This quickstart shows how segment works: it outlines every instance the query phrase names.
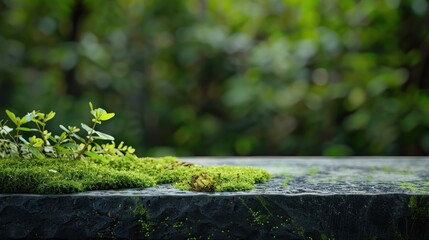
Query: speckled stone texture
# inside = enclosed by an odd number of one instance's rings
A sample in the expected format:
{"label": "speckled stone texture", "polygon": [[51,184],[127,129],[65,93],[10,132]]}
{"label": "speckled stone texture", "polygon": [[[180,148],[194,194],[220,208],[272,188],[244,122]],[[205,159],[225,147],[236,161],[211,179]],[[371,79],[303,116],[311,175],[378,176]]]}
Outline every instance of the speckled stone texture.
{"label": "speckled stone texture", "polygon": [[300,158],[267,158],[235,159],[188,158],[181,160],[206,165],[244,165],[262,167],[271,172],[275,177],[251,191],[234,193],[198,193],[178,190],[169,185],[145,189],[131,189],[112,191],[102,191],[65,195],[44,195],[0,194],[0,239],[190,239],[368,239],[429,239],[429,159],[419,158],[356,158],[352,159]]}

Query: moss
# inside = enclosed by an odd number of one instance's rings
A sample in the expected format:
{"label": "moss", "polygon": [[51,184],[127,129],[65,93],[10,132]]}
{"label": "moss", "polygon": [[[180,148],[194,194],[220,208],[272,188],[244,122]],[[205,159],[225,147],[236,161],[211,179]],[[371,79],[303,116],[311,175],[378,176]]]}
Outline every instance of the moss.
{"label": "moss", "polygon": [[381,171],[382,171],[386,173],[391,174],[393,171],[393,167],[388,165],[384,165],[381,167]]}
{"label": "moss", "polygon": [[246,204],[246,202],[240,197],[239,199],[246,208],[251,215],[252,217],[252,223],[261,226],[263,226],[269,223],[270,222],[269,220],[271,216],[261,213],[260,211],[254,210]]}
{"label": "moss", "polygon": [[246,191],[254,188],[254,184],[259,183],[264,183],[271,175],[267,172],[261,169],[246,167],[224,166],[215,166],[211,167],[204,167],[194,168],[184,173],[185,178],[181,181],[175,184],[176,187],[183,190],[193,190],[198,191],[202,190],[223,192],[228,191]]}
{"label": "moss", "polygon": [[396,168],[392,166],[388,165],[384,165],[380,167],[376,167],[374,166],[370,168],[370,173],[381,172],[388,174],[392,174],[407,175],[411,175],[415,173],[414,171],[403,169]]}
{"label": "moss", "polygon": [[[418,219],[422,220],[427,223],[429,220],[429,201],[427,200],[428,196],[411,196],[409,202],[409,208],[411,209],[413,216],[414,219]],[[423,199],[426,198],[426,200]]]}
{"label": "moss", "polygon": [[145,238],[149,238],[152,233],[154,230],[155,223],[152,222],[147,219],[139,219],[138,222],[140,224],[141,230],[145,237]]}
{"label": "moss", "polygon": [[148,213],[146,209],[143,205],[137,205],[137,206],[134,210],[134,212],[133,210],[134,215],[139,215],[148,216]]}
{"label": "moss", "polygon": [[366,176],[365,179],[366,182],[368,183],[373,181],[374,179],[374,177],[372,176]]}
{"label": "moss", "polygon": [[171,183],[178,188],[186,190],[203,191],[243,191],[253,189],[256,183],[263,183],[271,176],[264,170],[248,167],[215,166],[207,167],[181,162],[174,157],[154,158],[114,158],[103,161],[92,160],[80,161],[53,159],[27,159],[13,158],[0,160],[0,193],[24,193],[57,194],[72,193],[93,190],[136,188],[144,188],[165,183]]}
{"label": "moss", "polygon": [[418,190],[418,186],[416,184],[409,182],[403,182],[399,183],[399,186],[408,190],[412,191],[416,191]]}
{"label": "moss", "polygon": [[143,205],[140,204],[139,203],[133,211],[134,215],[138,217],[139,218],[137,221],[140,226],[142,232],[145,237],[145,238],[149,238],[151,234],[155,231],[154,226],[155,228],[155,223],[151,220],[149,212],[146,209]]}
{"label": "moss", "polygon": [[274,215],[270,209],[273,209],[269,202],[262,196],[255,196],[255,200],[261,205],[263,209],[257,210],[261,208],[254,209],[247,203],[251,202],[246,202],[244,198],[238,197],[242,204],[247,210],[250,216],[244,219],[256,227],[261,228],[269,228],[273,238],[275,238],[276,234],[283,229],[290,231],[300,237],[298,239],[311,239],[311,237],[305,237],[306,233],[306,229],[296,220],[290,217],[283,215]]}
{"label": "moss", "polygon": [[50,180],[46,182],[39,185],[38,184],[37,191],[39,193],[43,193],[47,194],[52,193],[56,194],[61,193],[66,193],[64,192],[71,193],[80,192],[84,190],[84,188],[83,184],[77,181],[60,179],[58,180]]}
{"label": "moss", "polygon": [[394,239],[400,240],[407,239],[423,239],[422,236],[427,236],[427,229],[429,229],[429,195],[410,195],[408,202],[409,213],[403,218],[397,219],[392,219],[391,223],[394,230]]}
{"label": "moss", "polygon": [[286,221],[291,228],[293,232],[297,234],[298,236],[303,237],[305,236],[305,228],[299,224],[296,220],[291,218],[291,219],[286,220]]}
{"label": "moss", "polygon": [[290,179],[291,181],[293,177],[291,175],[287,175],[287,177],[286,175],[282,183],[282,186],[285,187],[289,185]]}
{"label": "moss", "polygon": [[172,225],[174,229],[175,228],[179,228],[183,227],[183,222],[181,221],[177,221],[179,222],[176,222]]}
{"label": "moss", "polygon": [[315,175],[319,173],[320,169],[316,167],[312,167],[314,168],[310,168],[307,172],[307,174],[311,176]]}
{"label": "moss", "polygon": [[412,192],[421,192],[425,194],[429,194],[429,185],[425,182],[418,181],[414,183],[412,182],[401,182],[397,185],[400,187]]}

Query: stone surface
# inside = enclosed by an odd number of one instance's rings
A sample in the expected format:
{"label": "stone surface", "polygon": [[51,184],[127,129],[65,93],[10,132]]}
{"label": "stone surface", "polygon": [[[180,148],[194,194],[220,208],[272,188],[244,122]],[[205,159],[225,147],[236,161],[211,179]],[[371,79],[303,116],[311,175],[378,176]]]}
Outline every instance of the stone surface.
{"label": "stone surface", "polygon": [[178,190],[169,185],[145,189],[129,189],[113,191],[98,191],[64,195],[46,195],[0,194],[0,239],[44,239],[48,238],[63,239],[189,239],[369,239],[429,239],[429,158],[355,158],[349,159],[305,158],[261,158],[183,158],[181,160],[204,165],[244,165],[265,168],[275,176],[265,184],[258,185],[253,191],[232,193],[198,193]]}

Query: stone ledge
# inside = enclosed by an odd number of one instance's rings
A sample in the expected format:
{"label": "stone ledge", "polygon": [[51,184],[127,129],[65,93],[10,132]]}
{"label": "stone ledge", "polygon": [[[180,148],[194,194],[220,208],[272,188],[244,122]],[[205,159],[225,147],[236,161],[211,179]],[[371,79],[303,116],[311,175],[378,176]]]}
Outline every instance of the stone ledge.
{"label": "stone ledge", "polygon": [[380,159],[357,158],[351,159],[276,158],[225,159],[185,158],[181,160],[208,165],[247,165],[265,168],[276,176],[265,184],[260,185],[252,191],[233,193],[198,193],[178,190],[169,185],[163,185],[155,188],[89,192],[65,195],[44,195],[0,194],[0,234],[1,238],[20,239],[44,239],[48,238],[65,239],[110,239],[185,239],[189,238],[204,239],[381,239],[429,239],[429,193],[426,184],[428,180],[429,160],[422,158],[398,158]]}

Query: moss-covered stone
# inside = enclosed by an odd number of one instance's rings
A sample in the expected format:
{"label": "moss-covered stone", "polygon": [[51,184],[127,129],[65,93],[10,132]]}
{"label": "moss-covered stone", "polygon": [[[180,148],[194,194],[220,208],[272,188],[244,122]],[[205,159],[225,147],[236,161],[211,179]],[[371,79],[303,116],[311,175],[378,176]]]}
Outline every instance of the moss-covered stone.
{"label": "moss-covered stone", "polygon": [[121,158],[114,158],[103,161],[93,160],[84,160],[38,159],[29,159],[13,158],[0,160],[0,193],[28,193],[51,194],[71,193],[94,190],[134,188],[145,188],[165,183],[171,183],[180,189],[198,191],[240,191],[253,189],[255,183],[263,183],[270,177],[269,173],[258,168],[225,166],[219,167],[204,167],[199,165],[178,161],[175,157],[153,158],[136,158],[125,157]]}
{"label": "moss-covered stone", "polygon": [[211,167],[203,167],[193,168],[194,172],[189,172],[185,174],[188,177],[174,185],[178,188],[183,190],[206,191],[216,191],[220,192],[233,191],[243,191],[253,189],[255,183],[263,183],[271,176],[268,172],[255,168],[247,167],[225,166],[213,166]]}

